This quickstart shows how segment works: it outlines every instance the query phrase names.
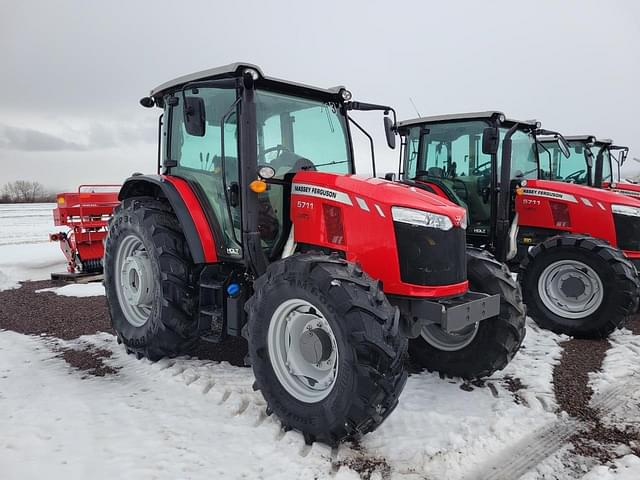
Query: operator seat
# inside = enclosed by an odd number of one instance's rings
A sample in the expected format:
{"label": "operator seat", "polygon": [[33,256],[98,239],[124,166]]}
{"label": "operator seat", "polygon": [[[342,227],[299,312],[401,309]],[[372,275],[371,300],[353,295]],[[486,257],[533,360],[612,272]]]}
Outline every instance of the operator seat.
{"label": "operator seat", "polygon": [[[290,228],[288,227],[289,219],[284,217],[285,208],[283,196],[283,187],[279,185],[271,185],[269,189],[261,195],[261,202],[269,205],[261,205],[261,223],[268,221],[270,225],[277,225],[277,231],[273,237],[273,241],[264,246],[271,249],[270,256],[273,257],[279,256],[281,252],[277,251],[283,246],[290,232]],[[295,173],[301,171],[315,171],[316,168],[313,162],[292,152],[285,151],[270,164],[276,172],[276,178],[284,178],[285,174]]]}

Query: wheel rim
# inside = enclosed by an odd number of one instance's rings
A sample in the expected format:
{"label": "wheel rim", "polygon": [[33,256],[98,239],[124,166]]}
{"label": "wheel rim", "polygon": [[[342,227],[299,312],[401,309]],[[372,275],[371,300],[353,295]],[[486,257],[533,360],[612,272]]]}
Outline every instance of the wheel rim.
{"label": "wheel rim", "polygon": [[540,297],[543,303],[550,311],[559,316],[571,319],[580,319],[592,314],[601,306],[604,298],[604,289],[601,279],[594,269],[584,263],[574,260],[561,260],[548,265],[538,279],[538,289]]}
{"label": "wheel rim", "polygon": [[281,385],[295,398],[306,403],[315,403],[327,397],[335,385],[338,371],[338,350],[335,336],[330,325],[322,313],[313,304],[301,299],[290,299],[278,306],[271,318],[268,331],[267,346],[272,367]]}
{"label": "wheel rim", "polygon": [[151,263],[147,252],[141,240],[136,235],[129,235],[123,239],[118,248],[116,254],[115,270],[116,276],[115,283],[118,301],[126,319],[132,326],[139,327],[145,324],[150,317],[153,298],[153,281]]}
{"label": "wheel rim", "polygon": [[472,343],[478,331],[479,323],[477,322],[462,330],[449,333],[443,330],[439,324],[429,324],[424,326],[421,331],[421,337],[428,343],[439,350],[446,351],[456,351],[466,347]]}

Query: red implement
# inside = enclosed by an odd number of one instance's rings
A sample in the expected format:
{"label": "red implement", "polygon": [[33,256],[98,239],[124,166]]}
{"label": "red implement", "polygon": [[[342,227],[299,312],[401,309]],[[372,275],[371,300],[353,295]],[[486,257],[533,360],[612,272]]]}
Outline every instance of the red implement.
{"label": "red implement", "polygon": [[53,210],[54,224],[58,226],[69,226],[69,231],[50,234],[50,240],[59,242],[60,246],[68,261],[67,270],[71,273],[102,273],[102,259],[104,252],[103,241],[107,233],[107,227],[115,207],[119,204],[118,195],[120,185],[97,184],[93,185],[81,185],[76,192],[63,193],[57,194],[57,207]]}

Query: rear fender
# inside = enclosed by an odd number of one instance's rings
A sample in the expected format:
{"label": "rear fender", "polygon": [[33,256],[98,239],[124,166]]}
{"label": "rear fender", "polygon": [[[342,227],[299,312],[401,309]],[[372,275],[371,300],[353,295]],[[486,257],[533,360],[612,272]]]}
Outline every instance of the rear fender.
{"label": "rear fender", "polygon": [[194,263],[198,264],[207,263],[214,263],[218,261],[215,238],[211,227],[195,194],[187,182],[181,178],[157,175],[137,175],[127,179],[121,189],[118,197],[120,201],[133,197],[148,196],[167,199],[171,206],[181,226],[191,253]]}

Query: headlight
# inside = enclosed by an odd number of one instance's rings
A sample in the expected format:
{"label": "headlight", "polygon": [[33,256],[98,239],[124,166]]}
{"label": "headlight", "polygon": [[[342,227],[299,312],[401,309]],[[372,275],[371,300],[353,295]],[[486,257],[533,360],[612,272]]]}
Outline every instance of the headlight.
{"label": "headlight", "polygon": [[640,217],[640,208],[626,205],[612,204],[611,208],[613,213],[622,215]]}
{"label": "headlight", "polygon": [[444,230],[448,230],[452,228],[453,224],[449,217],[442,215],[414,209],[401,207],[392,207],[392,217],[394,221]]}
{"label": "headlight", "polygon": [[274,177],[276,172],[275,172],[274,168],[268,165],[263,165],[258,167],[258,176],[263,179],[270,179]]}
{"label": "headlight", "polygon": [[466,229],[468,225],[467,216],[467,214],[466,209],[465,211],[460,222],[460,226],[461,228],[466,230]]}

